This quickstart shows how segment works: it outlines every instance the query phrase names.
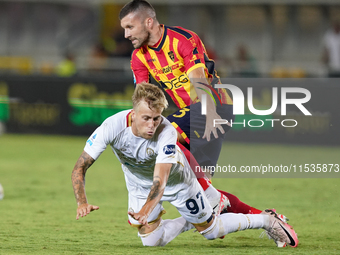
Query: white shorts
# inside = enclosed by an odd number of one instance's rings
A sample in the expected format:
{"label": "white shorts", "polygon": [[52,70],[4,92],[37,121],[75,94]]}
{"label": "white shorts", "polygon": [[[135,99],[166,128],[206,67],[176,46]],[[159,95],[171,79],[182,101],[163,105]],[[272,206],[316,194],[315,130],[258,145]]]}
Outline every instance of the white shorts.
{"label": "white shorts", "polygon": [[[151,223],[156,222],[165,212],[161,202],[167,201],[174,205],[182,216],[189,222],[195,225],[204,225],[212,216],[213,210],[202,188],[196,179],[194,179],[190,184],[181,184],[171,188],[171,192],[165,192],[160,202],[156,206],[148,218],[148,222]],[[145,203],[151,189],[146,189],[130,182],[127,180],[126,184],[129,192],[129,211],[139,212]],[[142,225],[128,214],[130,224],[137,227]]]}

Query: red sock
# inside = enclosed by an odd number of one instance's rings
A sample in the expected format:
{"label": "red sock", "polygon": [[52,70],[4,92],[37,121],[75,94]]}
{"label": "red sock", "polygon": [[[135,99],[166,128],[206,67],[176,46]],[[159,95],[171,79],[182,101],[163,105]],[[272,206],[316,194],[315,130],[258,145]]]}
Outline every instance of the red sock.
{"label": "red sock", "polygon": [[227,196],[230,202],[231,206],[229,207],[228,208],[228,212],[236,213],[249,214],[260,214],[262,211],[246,204],[241,201],[234,195],[230,193],[224,191],[218,190],[220,192],[226,196]]}

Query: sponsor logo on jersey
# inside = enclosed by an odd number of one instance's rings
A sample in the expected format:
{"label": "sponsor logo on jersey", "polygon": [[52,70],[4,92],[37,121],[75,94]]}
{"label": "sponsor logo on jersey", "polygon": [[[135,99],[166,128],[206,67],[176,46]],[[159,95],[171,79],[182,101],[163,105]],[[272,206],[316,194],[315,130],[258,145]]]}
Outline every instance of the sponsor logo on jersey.
{"label": "sponsor logo on jersey", "polygon": [[167,155],[175,154],[176,150],[176,149],[175,145],[166,145],[165,147],[164,145],[163,152]]}
{"label": "sponsor logo on jersey", "polygon": [[172,72],[174,70],[178,69],[179,67],[179,63],[175,64],[171,66],[169,65],[165,67],[164,67],[161,69],[156,69],[158,68],[153,69],[153,72],[157,75],[162,74],[166,74]]}
{"label": "sponsor logo on jersey", "polygon": [[95,134],[87,140],[87,144],[88,142],[90,146],[92,146],[94,141],[96,138],[97,134]]}
{"label": "sponsor logo on jersey", "polygon": [[200,219],[206,216],[208,214],[204,212],[203,211],[200,215],[199,213],[198,219]]}

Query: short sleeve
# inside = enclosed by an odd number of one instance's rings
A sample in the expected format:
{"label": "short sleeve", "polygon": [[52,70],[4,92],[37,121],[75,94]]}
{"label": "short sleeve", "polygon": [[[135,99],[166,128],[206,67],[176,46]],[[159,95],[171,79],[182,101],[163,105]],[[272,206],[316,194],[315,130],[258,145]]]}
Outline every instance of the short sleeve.
{"label": "short sleeve", "polygon": [[84,151],[90,155],[94,160],[98,160],[97,159],[105,149],[106,149],[107,145],[104,138],[105,133],[104,130],[103,124],[97,128],[91,135],[88,139],[84,148]]}
{"label": "short sleeve", "polygon": [[131,69],[133,73],[134,79],[134,83],[135,85],[140,83],[143,82],[149,82],[150,78],[148,69],[142,62],[137,55],[138,50],[135,50],[132,55],[131,62]]}
{"label": "short sleeve", "polygon": [[177,134],[175,129],[169,122],[163,130],[159,137],[159,147],[158,154],[156,160],[156,164],[159,163],[177,163],[177,148],[176,150]]}
{"label": "short sleeve", "polygon": [[202,42],[199,37],[195,34],[193,33],[191,38],[185,40],[181,40],[179,46],[179,52],[183,59],[185,68],[188,75],[192,70],[193,70],[199,67],[201,67],[205,68],[205,59],[204,55],[206,54],[206,51]]}
{"label": "short sleeve", "polygon": [[116,114],[106,119],[91,135],[86,142],[84,149],[84,151],[90,155],[96,161],[98,158],[108,145],[112,143],[117,135],[126,127],[126,117],[131,110],[127,110]]}

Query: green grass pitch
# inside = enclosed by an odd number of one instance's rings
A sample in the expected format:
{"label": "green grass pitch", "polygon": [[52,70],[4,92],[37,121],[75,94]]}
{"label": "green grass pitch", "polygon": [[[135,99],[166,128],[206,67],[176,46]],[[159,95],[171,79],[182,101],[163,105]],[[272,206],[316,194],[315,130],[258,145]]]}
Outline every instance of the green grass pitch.
{"label": "green grass pitch", "polygon": [[[22,135],[6,135],[0,136],[0,181],[5,191],[5,197],[0,202],[0,254],[161,254],[335,254],[340,254],[340,201],[339,196],[340,178],[217,178],[212,179],[214,186],[237,195],[241,200],[259,209],[274,208],[287,216],[298,234],[301,244],[295,249],[288,247],[279,249],[275,247],[274,242],[265,238],[260,239],[261,230],[249,230],[230,234],[223,239],[208,241],[196,232],[190,231],[179,236],[165,247],[143,247],[135,229],[127,224],[127,194],[123,174],[119,164],[110,149],[107,149],[95,164],[88,170],[86,182],[87,195],[90,203],[98,205],[100,209],[77,221],[76,216],[76,205],[71,183],[71,171],[85,144],[86,137]],[[326,147],[225,143],[221,160],[237,165],[270,164],[340,163],[340,147]],[[166,213],[164,218],[172,218],[180,216],[175,208],[165,202]]]}

